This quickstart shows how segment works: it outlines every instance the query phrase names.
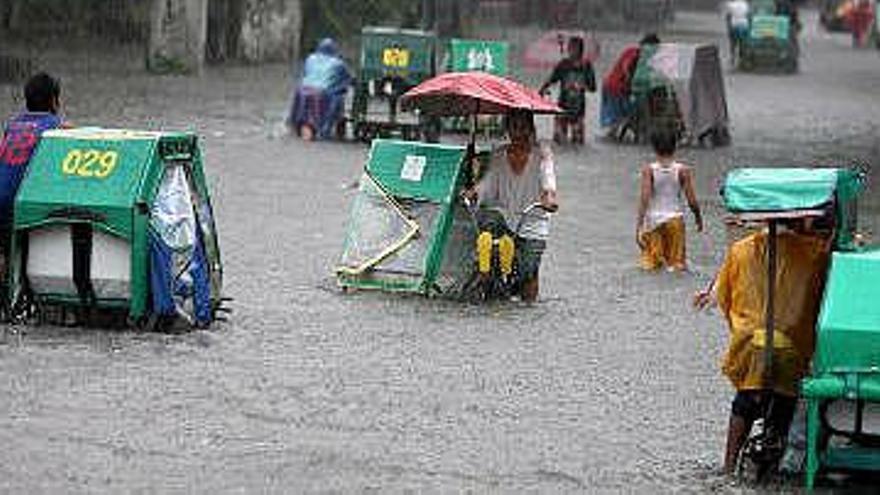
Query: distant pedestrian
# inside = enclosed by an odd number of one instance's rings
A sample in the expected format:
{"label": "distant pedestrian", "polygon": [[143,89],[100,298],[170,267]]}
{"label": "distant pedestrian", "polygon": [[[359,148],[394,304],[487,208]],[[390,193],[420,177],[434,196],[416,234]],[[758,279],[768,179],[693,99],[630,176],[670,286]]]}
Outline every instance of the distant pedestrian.
{"label": "distant pedestrian", "polygon": [[602,84],[600,116],[600,125],[609,131],[607,136],[621,138],[626,129],[626,125],[637,108],[632,99],[631,84],[637,68],[642,48],[649,46],[656,46],[662,42],[655,33],[648,33],[641,40],[638,45],[633,44],[625,47],[614,64],[604,77]]}
{"label": "distant pedestrian", "polygon": [[547,81],[541,86],[540,91],[543,95],[553,84],[559,83],[560,88],[558,102],[564,113],[555,117],[554,142],[561,144],[569,140],[569,130],[571,130],[570,142],[577,144],[584,144],[585,136],[586,92],[596,92],[595,74],[591,63],[585,57],[585,46],[583,37],[576,36],[569,38],[567,46],[567,56],[557,64]]}
{"label": "distant pedestrian", "polygon": [[655,131],[650,138],[656,154],[656,161],[643,167],[641,173],[641,189],[636,228],[636,239],[641,251],[640,266],[646,270],[656,270],[665,266],[669,271],[686,271],[686,243],[683,201],[684,197],[694,215],[697,231],[702,233],[703,227],[701,211],[694,190],[692,168],[675,160],[677,141],[675,133],[668,131]]}
{"label": "distant pedestrian", "polygon": [[870,40],[871,28],[875,19],[873,0],[854,0],[851,8],[848,13],[848,22],[852,32],[853,46],[857,48],[863,48],[868,46]]}
{"label": "distant pedestrian", "polygon": [[749,3],[745,0],[728,0],[725,5],[725,18],[729,40],[731,61],[735,65],[742,44],[747,37],[750,25],[750,8]]}
{"label": "distant pedestrian", "polygon": [[299,135],[306,140],[331,137],[343,117],[345,96],[352,81],[352,76],[340,55],[336,44],[332,39],[326,38],[320,42],[315,52],[309,55],[305,61],[301,80],[292,97],[291,107],[287,122],[291,132]]}

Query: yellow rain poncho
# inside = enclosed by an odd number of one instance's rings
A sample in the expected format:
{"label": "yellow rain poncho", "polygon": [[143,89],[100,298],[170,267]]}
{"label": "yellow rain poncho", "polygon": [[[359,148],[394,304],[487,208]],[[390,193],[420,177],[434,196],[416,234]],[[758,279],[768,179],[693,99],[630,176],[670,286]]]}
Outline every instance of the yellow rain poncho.
{"label": "yellow rain poncho", "polygon": [[[798,381],[807,373],[814,346],[814,330],[828,262],[827,242],[820,238],[782,230],[778,233],[777,254],[777,274],[775,283],[774,382],[773,387],[776,392],[787,395],[796,395]],[[767,274],[766,248],[767,233],[759,232],[748,236],[732,245],[718,275],[716,289],[719,308],[729,323],[730,333],[729,347],[722,361],[722,370],[738,391],[764,389],[763,376]]]}

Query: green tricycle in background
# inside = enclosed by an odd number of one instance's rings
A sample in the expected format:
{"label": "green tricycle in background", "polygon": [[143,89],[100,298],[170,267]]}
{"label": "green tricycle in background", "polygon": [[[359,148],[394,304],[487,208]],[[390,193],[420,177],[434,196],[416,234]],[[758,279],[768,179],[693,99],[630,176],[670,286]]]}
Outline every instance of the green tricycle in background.
{"label": "green tricycle in background", "polygon": [[[509,58],[510,48],[508,42],[465,39],[451,39],[448,44],[444,66],[447,72],[481,71],[500,76],[507,76],[509,72]],[[476,132],[498,137],[503,132],[500,116],[483,116],[476,119]],[[474,120],[463,117],[449,117],[444,120],[444,130],[459,133],[469,132]]]}
{"label": "green tricycle in background", "polygon": [[436,75],[436,37],[432,32],[384,27],[366,27],[362,29],[359,68],[354,94],[345,124],[351,125],[355,138],[367,143],[378,137],[389,137],[396,135],[406,140],[421,139],[429,141],[438,141],[441,128],[440,120],[414,114],[400,113],[398,98],[407,90]]}
{"label": "green tricycle in background", "polygon": [[779,71],[787,73],[794,73],[798,71],[799,61],[798,26],[792,22],[792,18],[786,15],[778,15],[775,0],[753,0],[749,31],[747,36],[741,43],[737,64],[738,69],[745,71]]}
{"label": "green tricycle in background", "polygon": [[12,321],[62,323],[128,325],[147,331],[182,321],[193,327],[204,327],[221,318],[223,274],[217,232],[197,135],[187,132],[154,132],[83,128],[45,132],[36,150],[15,200],[8,273],[8,308]]}

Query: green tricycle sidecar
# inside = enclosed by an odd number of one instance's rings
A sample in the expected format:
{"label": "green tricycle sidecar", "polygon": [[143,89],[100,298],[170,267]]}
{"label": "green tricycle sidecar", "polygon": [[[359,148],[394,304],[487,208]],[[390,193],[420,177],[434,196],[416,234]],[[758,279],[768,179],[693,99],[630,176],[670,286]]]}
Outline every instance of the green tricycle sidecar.
{"label": "green tricycle sidecar", "polygon": [[192,326],[206,326],[216,320],[222,309],[222,267],[216,227],[197,135],[186,132],[152,132],[90,128],[47,131],[43,136],[16,197],[11,235],[8,286],[11,315],[15,321],[51,321],[59,315],[63,321],[74,311],[78,323],[91,323],[94,317],[112,314],[131,325],[151,330],[160,323],[184,320]]}
{"label": "green tricycle sidecar", "polygon": [[355,138],[368,143],[377,137],[387,138],[396,135],[406,140],[421,139],[432,141],[439,139],[440,125],[438,119],[427,118],[416,114],[404,114],[399,111],[398,98],[408,90],[436,74],[436,38],[434,34],[426,31],[381,27],[364,27],[361,34],[360,64],[352,103],[346,123],[351,125]]}

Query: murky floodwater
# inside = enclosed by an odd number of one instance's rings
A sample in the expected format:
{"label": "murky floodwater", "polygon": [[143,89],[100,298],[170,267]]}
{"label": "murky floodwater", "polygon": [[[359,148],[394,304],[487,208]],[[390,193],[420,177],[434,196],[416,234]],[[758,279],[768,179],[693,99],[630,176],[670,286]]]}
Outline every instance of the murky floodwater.
{"label": "murky floodwater", "polygon": [[[235,299],[232,320],[207,331],[175,336],[60,328],[6,328],[0,341],[0,491],[37,493],[47,491],[386,491],[390,490],[563,491],[735,490],[717,475],[732,392],[715,365],[725,343],[725,326],[716,314],[696,314],[688,307],[691,293],[707,281],[726,243],[718,187],[725,171],[736,166],[877,162],[880,157],[880,52],[851,50],[847,37],[817,32],[809,16],[801,75],[793,76],[726,75],[735,144],[724,150],[685,150],[682,156],[697,168],[700,198],[707,213],[708,234],[688,237],[693,276],[649,275],[637,271],[633,238],[638,165],[649,157],[647,149],[597,141],[582,149],[557,151],[562,206],[542,271],[542,302],[532,307],[513,305],[474,306],[370,293],[341,295],[329,276],[340,251],[347,210],[366,150],[355,144],[304,143],[272,136],[287,104],[287,68],[279,66],[212,68],[200,79],[141,75],[136,50],[72,58],[52,51],[41,56],[47,67],[63,77],[67,114],[76,124],[197,129],[204,141],[226,269],[226,292]],[[863,224],[880,237],[877,172],[863,203]],[[707,37],[701,25],[719,29],[720,19],[684,15],[682,38]],[[13,111],[15,87],[1,86],[0,114]],[[607,33],[606,61],[626,35]]]}

